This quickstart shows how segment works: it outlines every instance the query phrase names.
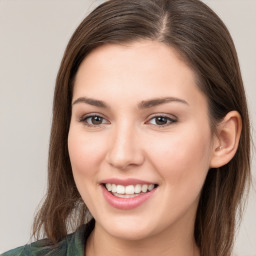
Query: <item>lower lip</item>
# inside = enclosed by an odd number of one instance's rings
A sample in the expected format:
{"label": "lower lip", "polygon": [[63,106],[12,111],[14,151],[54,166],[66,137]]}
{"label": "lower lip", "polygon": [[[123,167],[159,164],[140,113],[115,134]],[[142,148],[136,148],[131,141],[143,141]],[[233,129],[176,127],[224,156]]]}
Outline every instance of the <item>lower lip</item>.
{"label": "lower lip", "polygon": [[149,199],[154,193],[156,189],[157,188],[155,188],[149,192],[130,198],[122,198],[114,196],[113,194],[106,189],[104,185],[100,186],[102,187],[103,194],[106,200],[109,204],[115,208],[123,210],[128,210],[133,209],[141,205]]}

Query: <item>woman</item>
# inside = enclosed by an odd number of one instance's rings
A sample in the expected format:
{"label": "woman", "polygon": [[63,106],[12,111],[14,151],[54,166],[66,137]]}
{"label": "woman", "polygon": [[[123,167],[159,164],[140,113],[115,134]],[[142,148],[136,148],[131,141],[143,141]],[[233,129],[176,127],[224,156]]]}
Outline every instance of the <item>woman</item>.
{"label": "woman", "polygon": [[[110,0],[100,6],[81,23],[71,38],[64,55],[56,82],[49,161],[49,180],[47,196],[34,222],[34,233],[38,238],[42,229],[45,239],[8,252],[4,255],[147,255],[226,256],[231,255],[237,213],[240,209],[241,200],[250,176],[250,141],[249,122],[245,95],[235,48],[225,25],[205,4],[197,0]],[[67,236],[69,230],[75,232]]]}

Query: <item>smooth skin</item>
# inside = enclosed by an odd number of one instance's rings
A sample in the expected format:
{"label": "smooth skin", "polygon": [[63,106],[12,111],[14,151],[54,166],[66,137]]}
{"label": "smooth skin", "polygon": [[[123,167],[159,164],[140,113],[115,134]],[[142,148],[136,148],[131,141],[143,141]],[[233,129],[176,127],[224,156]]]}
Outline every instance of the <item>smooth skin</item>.
{"label": "smooth skin", "polygon": [[[96,221],[95,228],[88,240],[86,247],[86,256],[124,256],[129,255],[162,256],[166,255],[181,256],[200,255],[193,236],[195,217],[201,190],[209,168],[222,166],[231,160],[236,151],[241,130],[241,120],[239,114],[235,111],[230,112],[217,127],[217,132],[213,133],[210,127],[207,99],[196,84],[195,74],[182,59],[175,50],[161,43],[152,41],[141,41],[123,45],[104,45],[91,52],[80,65],[74,84],[72,114],[68,139],[68,146],[74,178],[78,189],[85,203]],[[154,194],[140,206],[129,210],[123,210],[112,207],[105,199],[102,192],[101,181],[110,178],[126,179],[131,177],[159,185]],[[145,100],[162,99],[166,97],[170,100],[157,104],[145,104]]]}

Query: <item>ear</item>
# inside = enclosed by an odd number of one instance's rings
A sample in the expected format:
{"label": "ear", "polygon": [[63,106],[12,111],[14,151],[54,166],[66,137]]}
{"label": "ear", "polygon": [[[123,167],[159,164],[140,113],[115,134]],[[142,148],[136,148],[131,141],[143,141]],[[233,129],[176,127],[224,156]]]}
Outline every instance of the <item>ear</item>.
{"label": "ear", "polygon": [[240,114],[236,111],[230,111],[225,117],[222,121],[218,124],[216,134],[214,138],[213,149],[211,158],[210,163],[210,168],[217,168],[222,166],[228,163],[234,156],[237,150],[241,133],[242,127],[242,123]]}

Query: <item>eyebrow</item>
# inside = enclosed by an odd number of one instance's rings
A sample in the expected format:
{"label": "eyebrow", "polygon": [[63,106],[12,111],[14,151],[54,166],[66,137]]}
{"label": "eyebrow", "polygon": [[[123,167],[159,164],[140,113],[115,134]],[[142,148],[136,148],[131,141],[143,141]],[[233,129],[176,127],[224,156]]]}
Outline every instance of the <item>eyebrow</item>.
{"label": "eyebrow", "polygon": [[138,108],[141,109],[145,109],[170,102],[175,102],[182,103],[188,105],[189,105],[187,101],[174,97],[166,97],[162,98],[156,98],[144,101],[138,104]]}
{"label": "eyebrow", "polygon": [[[187,101],[174,97],[164,97],[162,98],[155,98],[140,102],[138,105],[138,108],[141,109],[146,109],[159,105],[171,102],[175,102],[182,103],[186,105],[189,105]],[[85,97],[80,97],[71,104],[74,105],[78,103],[85,103],[90,105],[95,106],[102,108],[110,109],[110,106],[103,101]]]}
{"label": "eyebrow", "polygon": [[103,108],[109,108],[109,106],[107,104],[102,101],[90,98],[82,97],[81,97],[77,99],[71,104],[74,105],[78,103],[87,103],[87,104]]}

